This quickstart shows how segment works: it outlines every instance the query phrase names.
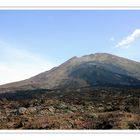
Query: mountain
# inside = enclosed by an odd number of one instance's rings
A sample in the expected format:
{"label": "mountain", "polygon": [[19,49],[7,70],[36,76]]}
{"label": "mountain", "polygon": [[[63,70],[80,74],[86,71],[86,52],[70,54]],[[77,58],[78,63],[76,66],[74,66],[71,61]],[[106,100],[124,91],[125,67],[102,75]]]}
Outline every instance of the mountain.
{"label": "mountain", "polygon": [[48,71],[42,73],[38,75],[22,81],[8,84],[0,86],[0,92],[4,92],[14,90],[36,89],[41,88],[45,89],[66,88],[76,88],[90,86],[140,86],[140,63],[128,59],[105,53],[97,53],[95,54],[87,55],[80,57],[74,57],[59,66],[52,69]]}
{"label": "mountain", "polygon": [[103,53],[99,53],[78,57],[74,57],[67,61],[61,65],[50,70],[42,73],[38,75],[22,81],[4,85],[0,86],[0,129],[43,129],[47,130],[52,129],[52,130],[61,129],[72,129],[76,130],[83,129],[83,130],[96,129],[140,129],[140,85],[140,63],[133,61],[120,57],[109,54]]}

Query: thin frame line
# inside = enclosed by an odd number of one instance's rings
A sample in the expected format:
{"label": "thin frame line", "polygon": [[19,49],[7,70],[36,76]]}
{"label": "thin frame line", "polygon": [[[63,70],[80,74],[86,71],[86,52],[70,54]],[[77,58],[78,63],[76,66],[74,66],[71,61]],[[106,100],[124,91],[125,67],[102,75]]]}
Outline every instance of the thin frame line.
{"label": "thin frame line", "polygon": [[139,8],[140,8],[140,6],[0,6],[0,8],[46,8],[50,9],[55,8],[60,8],[64,9],[69,8],[78,8],[76,9],[85,8],[89,8],[87,9],[92,8],[96,9],[101,8],[107,8],[111,9],[114,8],[112,9],[122,8],[126,9],[127,8],[136,8],[134,9]]}
{"label": "thin frame line", "polygon": [[[111,132],[105,132],[107,131],[103,132],[105,130],[103,130],[100,132],[63,132],[63,130],[59,130],[62,132],[56,132],[54,131],[56,130],[51,130],[55,132],[51,132],[50,132],[46,130],[45,132],[42,132],[42,130],[38,130],[38,132],[30,132],[30,130],[26,130],[29,132],[0,132],[0,134],[4,134],[2,135],[7,134],[140,134],[140,132],[135,132],[135,129],[134,131],[133,129],[134,132],[113,132],[109,130],[107,130]],[[11,131],[9,130],[8,130],[6,131]],[[120,129],[119,131],[121,131]]]}

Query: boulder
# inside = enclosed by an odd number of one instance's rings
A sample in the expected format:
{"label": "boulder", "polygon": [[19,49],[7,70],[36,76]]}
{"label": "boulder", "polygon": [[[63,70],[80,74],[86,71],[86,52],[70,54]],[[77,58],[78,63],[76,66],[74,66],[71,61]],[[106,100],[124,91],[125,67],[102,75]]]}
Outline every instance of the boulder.
{"label": "boulder", "polygon": [[23,107],[21,107],[18,109],[18,113],[21,115],[23,115],[27,113],[27,108]]}

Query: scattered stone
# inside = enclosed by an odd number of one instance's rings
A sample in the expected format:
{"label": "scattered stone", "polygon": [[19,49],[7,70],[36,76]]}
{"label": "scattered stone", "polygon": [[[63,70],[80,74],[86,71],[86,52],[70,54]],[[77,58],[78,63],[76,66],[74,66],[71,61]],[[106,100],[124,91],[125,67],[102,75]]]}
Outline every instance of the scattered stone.
{"label": "scattered stone", "polygon": [[113,111],[114,108],[112,106],[108,105],[105,110],[106,111]]}
{"label": "scattered stone", "polygon": [[9,112],[13,113],[17,112],[17,109],[14,109]]}
{"label": "scattered stone", "polygon": [[8,123],[8,128],[12,128],[14,126],[15,122],[8,122],[7,125]]}
{"label": "scattered stone", "polygon": [[64,113],[69,113],[70,110],[66,108],[61,110],[63,114]]}
{"label": "scattered stone", "polygon": [[70,110],[75,112],[76,110],[77,112],[77,108],[73,106],[70,106],[69,108]]}
{"label": "scattered stone", "polygon": [[110,102],[106,104],[108,105],[108,106],[113,104]]}
{"label": "scattered stone", "polygon": [[61,98],[64,96],[62,95],[58,96]]}
{"label": "scattered stone", "polygon": [[66,105],[63,103],[61,103],[57,108],[61,109],[65,109],[68,108],[67,105]]}
{"label": "scattered stone", "polygon": [[88,110],[92,110],[93,112],[94,108],[93,106],[92,106],[88,106]]}
{"label": "scattered stone", "polygon": [[35,113],[37,111],[36,108],[37,107],[29,107],[28,110],[30,113]]}
{"label": "scattered stone", "polygon": [[51,106],[47,109],[52,113],[56,112],[55,111],[55,108],[52,106]]}
{"label": "scattered stone", "polygon": [[98,118],[98,115],[95,113],[91,113],[87,115],[89,116],[87,117],[94,118]]}
{"label": "scattered stone", "polygon": [[80,92],[81,92],[81,89],[78,89],[75,91]]}
{"label": "scattered stone", "polygon": [[7,118],[6,116],[0,116],[0,122],[4,122]]}
{"label": "scattered stone", "polygon": [[[44,115],[49,113],[49,112],[46,108],[45,110],[41,110],[39,113],[39,114]],[[55,112],[56,112],[56,111],[55,110]]]}
{"label": "scattered stone", "polygon": [[99,107],[98,110],[100,111],[104,111],[104,107]]}
{"label": "scattered stone", "polygon": [[83,120],[83,117],[81,116],[76,119],[78,120]]}
{"label": "scattered stone", "polygon": [[10,111],[9,110],[5,110],[6,115],[9,116],[10,115]]}
{"label": "scattered stone", "polygon": [[18,113],[21,115],[23,115],[27,113],[27,108],[23,107],[21,107],[18,109]]}
{"label": "scattered stone", "polygon": [[103,104],[99,104],[99,107],[103,107]]}
{"label": "scattered stone", "polygon": [[73,125],[72,122],[68,121],[64,121],[60,128],[61,129],[72,129]]}
{"label": "scattered stone", "polygon": [[73,111],[69,110],[67,110],[67,113],[75,113]]}
{"label": "scattered stone", "polygon": [[14,110],[9,110],[6,114],[8,115],[6,116],[13,115],[17,115],[18,112],[17,109],[12,109]]}

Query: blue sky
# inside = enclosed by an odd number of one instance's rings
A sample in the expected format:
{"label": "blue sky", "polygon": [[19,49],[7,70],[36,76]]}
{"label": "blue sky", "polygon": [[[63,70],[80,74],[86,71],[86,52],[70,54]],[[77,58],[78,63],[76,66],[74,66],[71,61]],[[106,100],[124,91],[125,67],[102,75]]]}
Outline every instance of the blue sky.
{"label": "blue sky", "polygon": [[20,80],[28,78],[39,73],[50,69],[51,68],[60,64],[74,56],[80,56],[100,52],[104,52],[113,54],[135,60],[140,62],[140,11],[134,10],[68,10],[39,10],[41,11],[33,10],[5,10],[1,10],[0,13],[0,78],[0,84],[2,84]]}

